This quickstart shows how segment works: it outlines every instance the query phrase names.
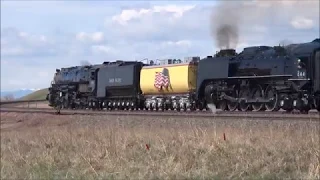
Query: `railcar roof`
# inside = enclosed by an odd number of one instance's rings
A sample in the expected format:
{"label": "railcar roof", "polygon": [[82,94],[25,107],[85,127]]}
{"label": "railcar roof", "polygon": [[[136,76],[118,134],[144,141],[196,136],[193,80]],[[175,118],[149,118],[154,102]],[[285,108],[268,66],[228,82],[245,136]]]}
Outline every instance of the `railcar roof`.
{"label": "railcar roof", "polygon": [[167,67],[182,66],[186,66],[190,65],[188,66],[195,64],[191,62],[186,62],[188,63],[184,63],[170,64],[156,65],[149,65],[143,66],[143,69],[160,68]]}

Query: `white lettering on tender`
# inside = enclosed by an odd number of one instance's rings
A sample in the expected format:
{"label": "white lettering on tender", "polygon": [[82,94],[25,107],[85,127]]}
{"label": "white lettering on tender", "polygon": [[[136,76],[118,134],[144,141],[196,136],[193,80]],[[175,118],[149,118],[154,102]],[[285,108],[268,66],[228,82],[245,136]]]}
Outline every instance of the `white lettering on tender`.
{"label": "white lettering on tender", "polygon": [[109,81],[109,83],[121,83],[122,81],[122,79],[120,78],[110,78]]}

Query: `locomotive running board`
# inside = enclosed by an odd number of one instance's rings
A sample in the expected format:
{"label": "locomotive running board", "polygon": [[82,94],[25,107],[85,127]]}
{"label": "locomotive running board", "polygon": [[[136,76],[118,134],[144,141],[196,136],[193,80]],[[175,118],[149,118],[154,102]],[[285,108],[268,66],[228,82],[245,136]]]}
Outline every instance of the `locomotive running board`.
{"label": "locomotive running board", "polygon": [[240,76],[228,77],[228,79],[249,79],[264,78],[270,78],[274,77],[283,78],[288,78],[292,77],[292,75],[288,75],[284,74],[286,75],[273,75],[257,76],[252,75],[254,76]]}

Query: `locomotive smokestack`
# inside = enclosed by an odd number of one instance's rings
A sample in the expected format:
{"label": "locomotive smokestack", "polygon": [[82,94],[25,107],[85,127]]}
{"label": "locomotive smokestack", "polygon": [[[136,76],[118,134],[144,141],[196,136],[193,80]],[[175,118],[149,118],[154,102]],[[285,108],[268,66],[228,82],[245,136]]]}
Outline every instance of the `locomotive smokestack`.
{"label": "locomotive smokestack", "polygon": [[285,39],[283,40],[282,40],[279,42],[280,46],[288,46],[289,44],[293,44],[293,42],[289,40]]}
{"label": "locomotive smokestack", "polygon": [[231,56],[235,56],[237,54],[235,49],[224,49],[222,50],[221,50],[215,54],[215,57],[220,57]]}

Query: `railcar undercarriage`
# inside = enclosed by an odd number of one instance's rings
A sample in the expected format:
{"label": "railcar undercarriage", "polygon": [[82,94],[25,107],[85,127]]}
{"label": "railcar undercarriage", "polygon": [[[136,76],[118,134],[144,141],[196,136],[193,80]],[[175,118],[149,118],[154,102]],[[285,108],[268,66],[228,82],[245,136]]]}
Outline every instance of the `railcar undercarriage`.
{"label": "railcar undercarriage", "polygon": [[230,83],[223,81],[213,81],[207,84],[204,91],[206,102],[217,104],[219,109],[226,111],[237,111],[235,110],[244,111],[278,111],[282,109],[290,112],[296,109],[303,113],[306,113],[314,107],[320,107],[316,102],[315,97],[310,96],[310,92],[300,89],[295,89],[296,85],[294,83],[287,81],[278,81],[246,80],[242,80],[237,83]]}
{"label": "railcar undercarriage", "polygon": [[196,100],[194,93],[182,94],[160,95],[151,95],[147,96],[139,95],[135,97],[131,96],[126,97],[96,98],[93,93],[82,93],[76,92],[63,88],[57,86],[49,89],[50,92],[48,96],[49,105],[60,111],[60,109],[81,109],[104,110],[141,110],[164,111],[170,110],[183,111],[191,111],[209,109],[208,104],[215,104],[220,109],[224,111],[278,111],[282,109],[290,112],[294,110],[298,110],[303,113],[307,113],[310,109],[316,109],[320,112],[320,94],[310,95],[309,91],[297,89],[297,85],[290,81],[278,80],[279,81],[269,80],[246,79],[237,80],[233,80],[227,81],[212,81],[206,84],[204,90],[204,98]]}
{"label": "railcar undercarriage", "polygon": [[194,110],[195,105],[194,104],[194,99],[192,94],[175,94],[173,95],[166,95],[160,96],[162,95],[152,96],[146,96],[145,107],[148,110],[175,110],[179,111]]}
{"label": "railcar undercarriage", "polygon": [[314,109],[320,110],[320,96],[310,96],[305,92],[290,93],[288,87],[286,88],[272,84],[251,84],[249,85],[235,85],[227,87],[219,87],[220,91],[211,92],[210,95],[205,97],[204,101],[198,100],[198,101],[190,94],[171,96],[153,96],[130,98],[97,99],[92,96],[84,96],[80,98],[67,98],[66,93],[58,92],[48,95],[49,105],[60,111],[62,109],[81,109],[104,110],[141,110],[164,111],[170,110],[181,111],[194,111],[198,110],[209,109],[208,104],[214,103],[220,109],[224,111],[278,111],[282,109],[290,112],[296,109],[303,113],[308,113],[309,110]]}

